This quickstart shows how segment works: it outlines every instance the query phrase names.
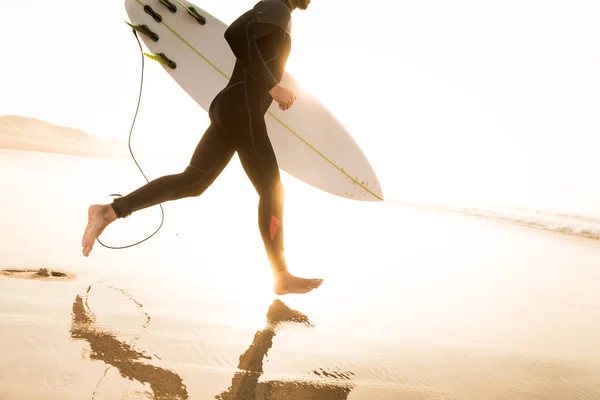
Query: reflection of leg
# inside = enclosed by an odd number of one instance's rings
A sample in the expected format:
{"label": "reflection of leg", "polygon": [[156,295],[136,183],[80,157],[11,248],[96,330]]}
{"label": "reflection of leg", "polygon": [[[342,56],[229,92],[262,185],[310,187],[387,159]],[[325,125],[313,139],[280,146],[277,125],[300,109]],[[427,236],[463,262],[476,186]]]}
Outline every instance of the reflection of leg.
{"label": "reflection of leg", "polygon": [[93,205],[88,208],[88,223],[82,240],[83,254],[88,257],[96,240],[110,223],[119,218],[127,217],[133,212],[165,202],[200,195],[209,187],[222,171],[231,159],[235,150],[228,140],[225,134],[218,130],[215,125],[211,124],[199,142],[189,165],[182,173],[159,177],[125,196],[115,199],[111,205]]}
{"label": "reflection of leg", "polygon": [[240,362],[237,368],[252,372],[257,372],[262,374],[263,370],[263,359],[266,355],[268,351],[272,346],[272,340],[275,335],[275,331],[281,323],[300,323],[311,326],[307,316],[295,310],[291,309],[280,300],[275,300],[271,305],[267,314],[267,320],[268,324],[264,330],[259,331],[255,334],[254,341],[245,353],[240,356]]}
{"label": "reflection of leg", "polygon": [[275,300],[271,305],[267,314],[267,326],[262,330],[257,331],[250,347],[239,357],[241,358],[237,368],[244,371],[235,374],[232,380],[232,383],[227,392],[222,393],[214,398],[221,400],[232,400],[253,399],[255,398],[258,381],[263,372],[263,362],[264,358],[272,346],[276,328],[282,323],[289,322],[303,323],[310,326],[308,318],[303,314],[297,311],[291,309],[279,300]]}
{"label": "reflection of leg", "polygon": [[72,307],[72,315],[71,338],[82,339],[88,342],[90,347],[90,359],[99,360],[118,369],[122,377],[140,382],[142,385],[149,384],[156,400],[163,399],[184,400],[189,398],[187,389],[179,375],[172,371],[164,369],[148,364],[147,360],[152,358],[136,350],[130,345],[117,339],[112,333],[100,329],[92,312],[86,310],[82,297],[77,295]]}
{"label": "reflection of leg", "polygon": [[[260,383],[257,398],[275,400],[287,400],[291,399],[300,400],[347,400],[350,393],[354,389],[354,384],[350,382],[350,378],[330,378],[322,380],[316,380],[312,379],[308,380],[278,381],[265,381]],[[348,375],[347,372],[344,376]]]}

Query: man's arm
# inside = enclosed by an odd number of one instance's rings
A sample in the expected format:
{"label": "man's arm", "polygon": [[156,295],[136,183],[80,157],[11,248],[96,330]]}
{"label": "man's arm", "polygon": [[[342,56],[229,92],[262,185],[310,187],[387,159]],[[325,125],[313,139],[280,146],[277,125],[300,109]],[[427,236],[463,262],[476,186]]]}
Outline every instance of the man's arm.
{"label": "man's arm", "polygon": [[246,18],[242,17],[234,22],[226,31],[224,36],[234,54],[248,72],[264,86],[265,90],[269,90],[278,84],[265,62],[258,47],[257,40],[275,32],[279,28],[270,24],[257,22],[252,18]]}

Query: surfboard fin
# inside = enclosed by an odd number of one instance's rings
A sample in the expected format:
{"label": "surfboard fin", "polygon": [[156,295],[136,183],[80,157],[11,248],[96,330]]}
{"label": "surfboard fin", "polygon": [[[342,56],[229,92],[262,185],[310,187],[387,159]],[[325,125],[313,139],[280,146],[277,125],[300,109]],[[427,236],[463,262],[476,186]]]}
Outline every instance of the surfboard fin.
{"label": "surfboard fin", "polygon": [[163,4],[171,13],[175,13],[177,11],[177,7],[172,3],[168,0],[159,0],[161,4]]}
{"label": "surfboard fin", "polygon": [[167,65],[169,68],[174,69],[177,67],[177,64],[173,61],[168,58],[164,53],[160,53],[154,54],[143,52],[143,54],[149,58],[159,62],[164,65]]}
{"label": "surfboard fin", "polygon": [[193,6],[187,7],[178,0],[176,0],[181,6],[185,8],[190,15],[195,18],[200,25],[204,25],[206,24],[206,20]]}
{"label": "surfboard fin", "polygon": [[124,22],[136,31],[146,35],[150,37],[155,43],[159,40],[159,36],[155,33],[146,25],[145,24],[141,25],[134,25],[126,21]]}
{"label": "surfboard fin", "polygon": [[158,23],[161,23],[162,21],[162,16],[154,11],[151,6],[147,5],[144,6],[144,11],[148,14],[152,16],[154,20]]}
{"label": "surfboard fin", "polygon": [[197,20],[199,24],[204,25],[206,24],[206,19],[192,6],[187,9],[190,14],[191,15]]}

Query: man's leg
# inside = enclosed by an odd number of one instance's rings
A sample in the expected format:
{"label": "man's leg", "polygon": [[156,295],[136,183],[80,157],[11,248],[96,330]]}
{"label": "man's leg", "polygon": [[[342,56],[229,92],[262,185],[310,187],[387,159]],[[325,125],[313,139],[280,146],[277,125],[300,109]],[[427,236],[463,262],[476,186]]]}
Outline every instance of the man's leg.
{"label": "man's leg", "polygon": [[264,117],[260,114],[252,119],[250,129],[246,126],[244,131],[236,132],[236,135],[232,135],[244,170],[252,182],[259,195],[258,224],[268,257],[272,267],[275,281],[275,290],[276,294],[299,293],[306,293],[319,287],[322,283],[322,279],[306,279],[295,277],[288,271],[284,255],[283,222],[284,191],[280,179],[279,168],[266,128]]}
{"label": "man's leg", "polygon": [[136,211],[166,202],[183,198],[201,195],[214,181],[229,162],[235,152],[235,148],[229,141],[226,135],[219,131],[215,124],[211,124],[199,142],[192,157],[189,165],[182,173],[164,176],[150,182],[127,195],[116,199],[110,204],[90,206],[88,212],[88,222],[82,242],[84,257],[89,255],[96,240],[108,225],[118,218],[124,218]]}

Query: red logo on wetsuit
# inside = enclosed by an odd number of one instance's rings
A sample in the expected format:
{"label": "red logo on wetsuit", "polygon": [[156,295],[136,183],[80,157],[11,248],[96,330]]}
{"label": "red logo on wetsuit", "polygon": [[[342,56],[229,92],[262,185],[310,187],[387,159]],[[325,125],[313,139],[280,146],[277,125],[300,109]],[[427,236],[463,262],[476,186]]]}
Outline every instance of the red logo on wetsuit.
{"label": "red logo on wetsuit", "polygon": [[274,216],[272,216],[270,224],[270,235],[271,241],[274,241],[274,239],[278,230],[278,229],[281,224],[280,220]]}

